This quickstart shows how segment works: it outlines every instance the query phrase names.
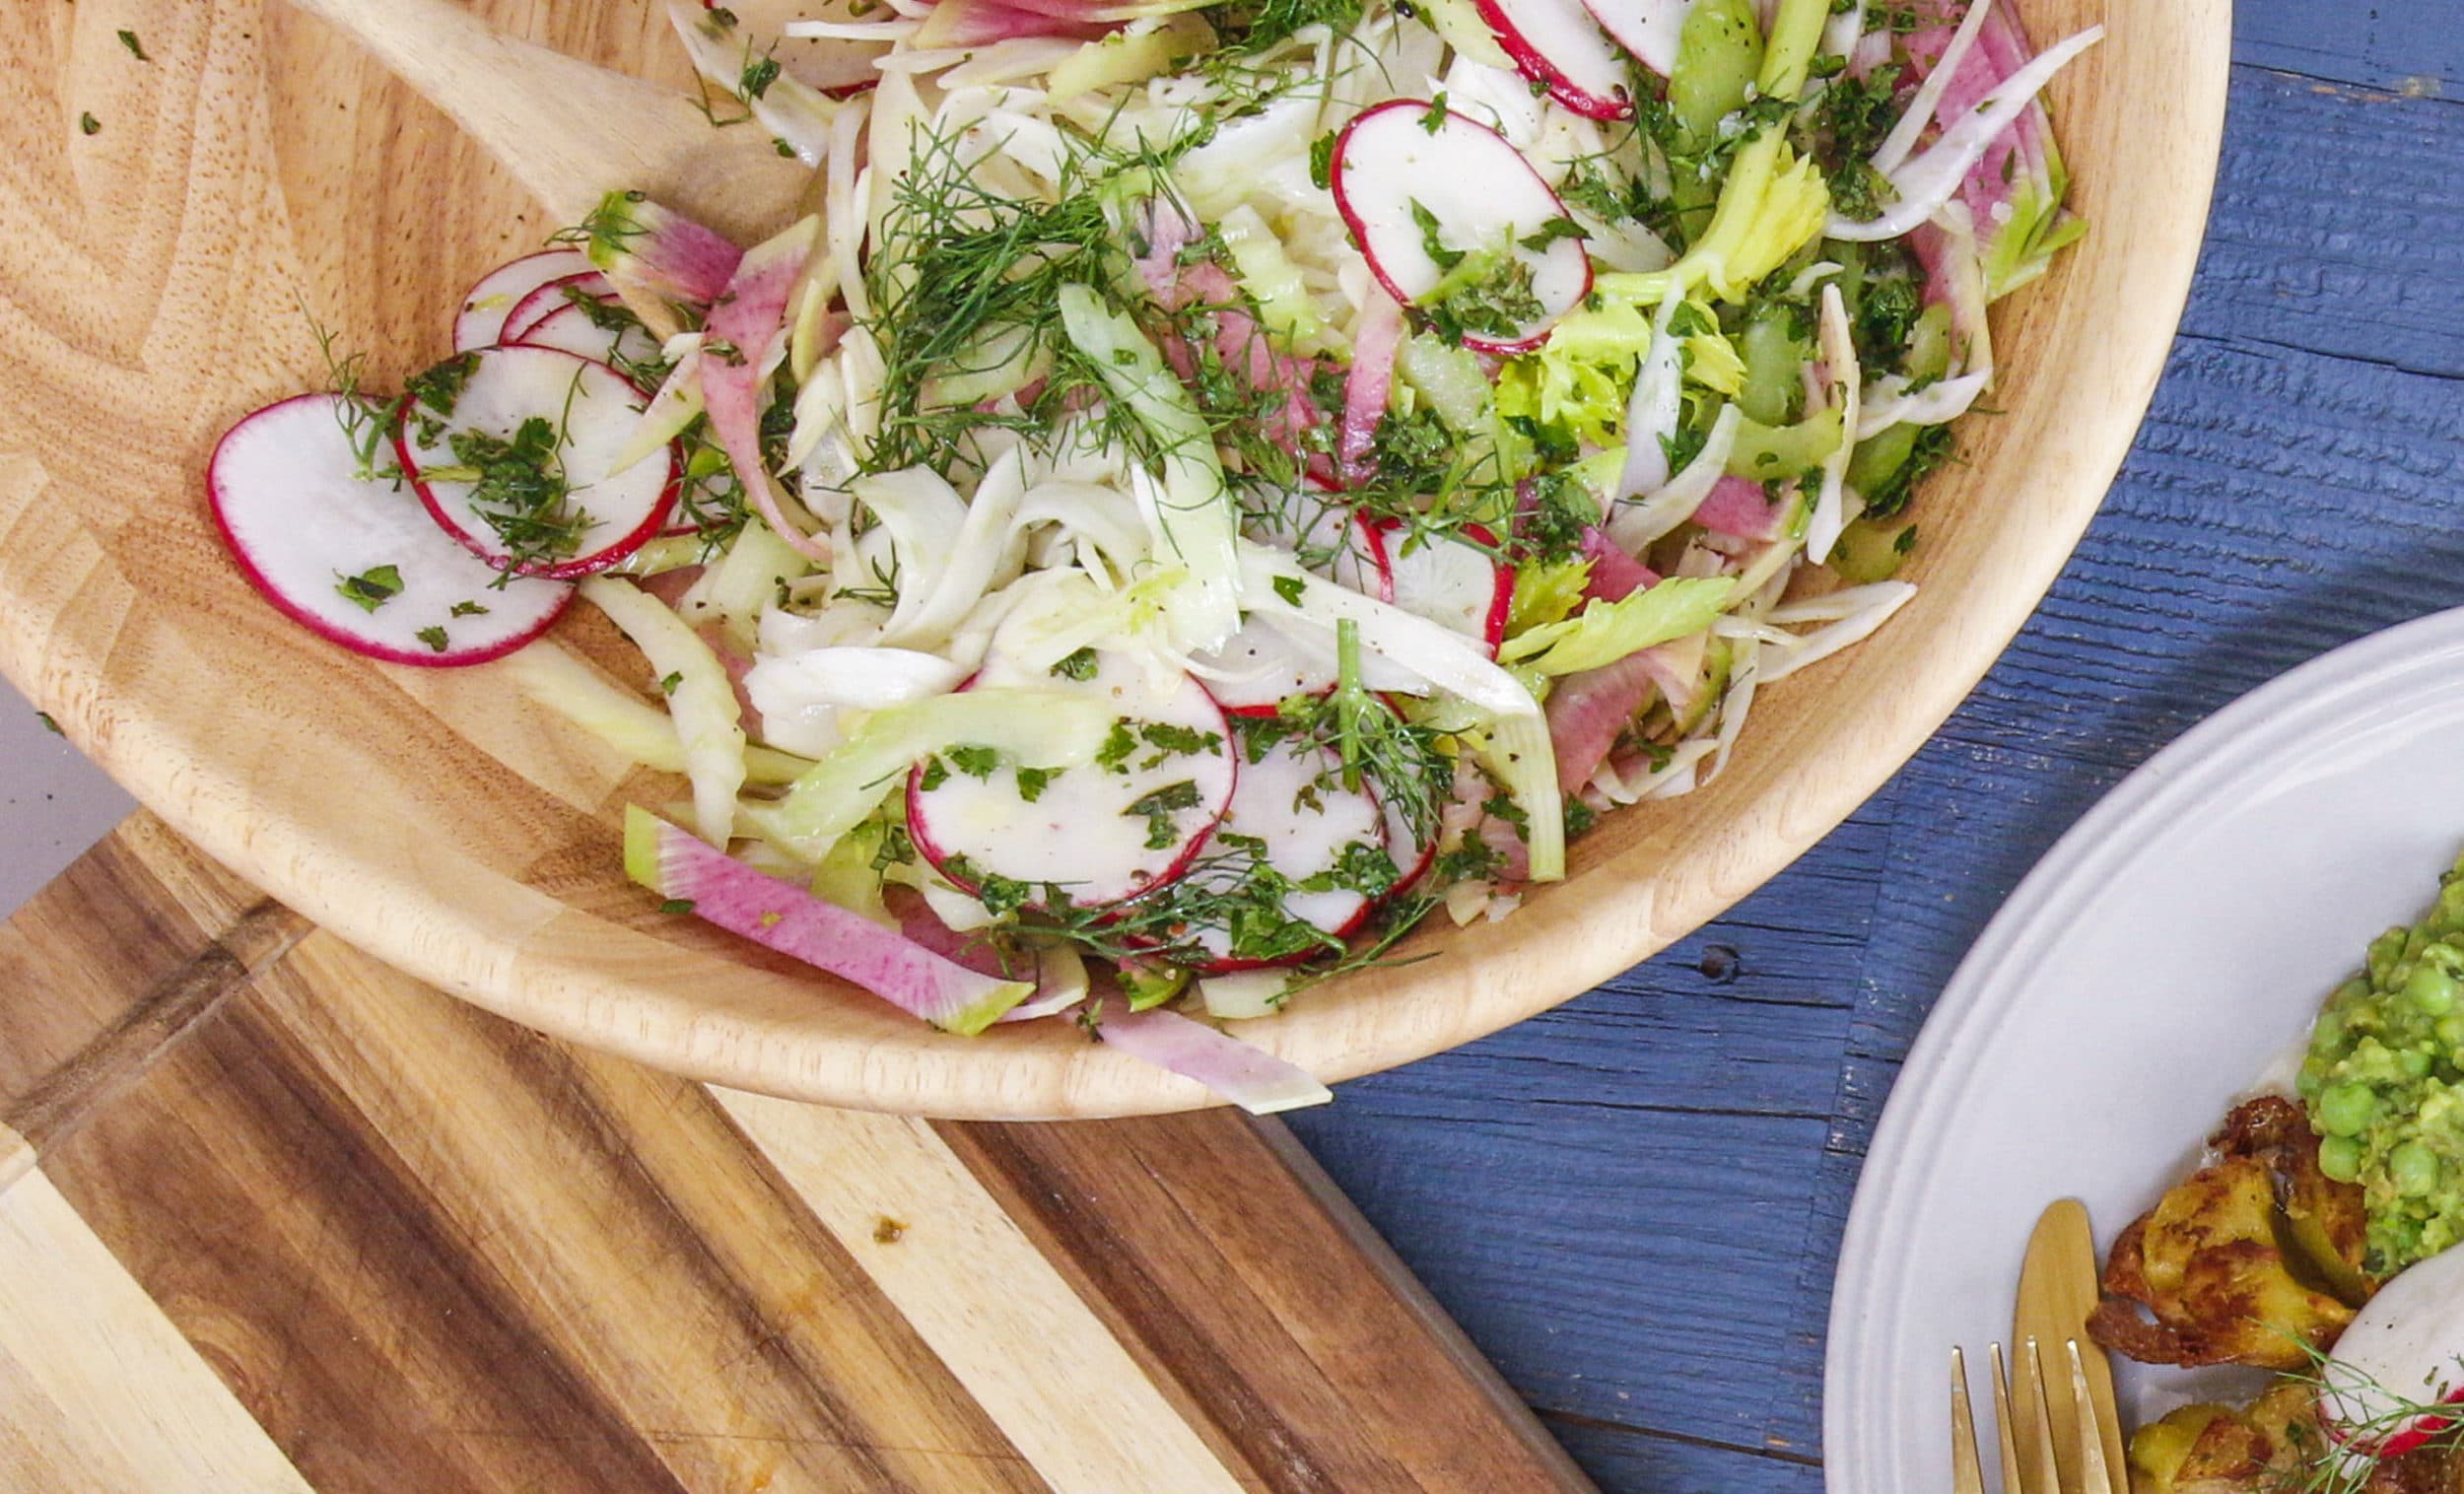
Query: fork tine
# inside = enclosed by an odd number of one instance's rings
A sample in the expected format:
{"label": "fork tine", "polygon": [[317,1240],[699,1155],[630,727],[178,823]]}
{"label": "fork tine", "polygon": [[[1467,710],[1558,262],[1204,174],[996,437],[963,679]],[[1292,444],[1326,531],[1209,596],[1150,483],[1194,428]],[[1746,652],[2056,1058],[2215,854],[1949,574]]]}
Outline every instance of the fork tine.
{"label": "fork tine", "polygon": [[1967,1384],[1966,1368],[1962,1351],[1953,1345],[1951,1354],[1952,1494],[1985,1494]]}
{"label": "fork tine", "polygon": [[2018,1424],[2014,1417],[2001,1345],[1993,1345],[1992,1374],[2003,1494],[2024,1494],[2018,1458]]}
{"label": "fork tine", "polygon": [[2093,1398],[2089,1391],[2080,1345],[2074,1338],[2066,1343],[2080,1448],[2081,1487],[2078,1494],[2116,1494],[2111,1472],[2107,1466],[2102,1433]]}
{"label": "fork tine", "polygon": [[2044,1373],[2037,1339],[2031,1335],[2025,1341],[2025,1373],[2022,1377],[2022,1393],[2029,1398],[2029,1408],[2033,1413],[2030,1444],[2024,1451],[2028,1475],[2024,1487],[2028,1494],[2065,1494],[2055,1448]]}

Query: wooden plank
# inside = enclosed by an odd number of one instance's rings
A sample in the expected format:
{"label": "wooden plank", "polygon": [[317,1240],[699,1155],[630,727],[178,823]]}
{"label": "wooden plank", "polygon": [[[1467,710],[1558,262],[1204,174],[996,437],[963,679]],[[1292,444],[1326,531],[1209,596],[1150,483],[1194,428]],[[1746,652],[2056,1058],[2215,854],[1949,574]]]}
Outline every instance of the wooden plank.
{"label": "wooden plank", "polygon": [[38,1171],[0,1185],[0,1479],[9,1489],[49,1494],[126,1494],[130,1491],[215,1490],[242,1494],[310,1494],[308,1486],[198,1352]]}
{"label": "wooden plank", "polygon": [[926,1121],[824,1109],[731,1091],[717,1091],[723,1108],[839,1239],[994,1421],[1010,1431],[1033,1465],[1059,1490],[1098,1491],[1112,1487],[1166,1488],[1199,1494],[1258,1485],[1233,1474],[1192,1425],[1194,1406],[1164,1397],[1135,1359]]}
{"label": "wooden plank", "polygon": [[[281,1453],[316,1490],[638,1490],[1020,1491],[1584,1489],[1582,1476],[1281,1134],[1219,1112],[1133,1136],[1108,1127],[948,1128],[726,1094],[540,1038],[387,970],[257,897],[141,820],[113,838],[0,931],[0,984],[24,993],[0,1027],[0,1159],[42,1153],[19,1188],[50,1195],[162,1312]],[[1190,1371],[1196,1329],[1206,1333],[1206,1374]],[[1053,1201],[1067,1196],[1072,1230],[1051,1228]]]}
{"label": "wooden plank", "polygon": [[[1139,1354],[1151,1377],[1170,1385],[1265,1487],[1298,1490],[1435,1489],[1572,1485],[1581,1478],[1554,1444],[1519,1414],[1520,1403],[1276,1123],[1195,1114],[1107,1123],[1101,1145],[1087,1146],[1086,1127],[1066,1124],[941,1125],[951,1144]],[[1359,1365],[1382,1367],[1366,1384],[1353,1378]]]}

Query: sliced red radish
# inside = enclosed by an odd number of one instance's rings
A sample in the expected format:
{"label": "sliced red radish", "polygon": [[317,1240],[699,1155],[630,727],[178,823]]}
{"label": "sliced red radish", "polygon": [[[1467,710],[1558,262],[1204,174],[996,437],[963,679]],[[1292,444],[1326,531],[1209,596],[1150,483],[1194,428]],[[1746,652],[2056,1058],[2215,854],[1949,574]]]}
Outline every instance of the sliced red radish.
{"label": "sliced red radish", "polygon": [[619,299],[607,277],[592,268],[582,273],[549,282],[530,291],[509,310],[497,342],[510,343],[528,340],[530,333],[549,316],[574,306],[578,297],[604,304],[617,304]]}
{"label": "sliced red radish", "polygon": [[612,364],[619,360],[638,367],[659,361],[663,347],[637,322],[629,318],[612,331],[594,322],[585,306],[567,303],[517,336],[505,340],[524,345],[559,349],[590,360]]}
{"label": "sliced red radish", "polygon": [[1373,906],[1381,905],[1405,893],[1417,883],[1434,862],[1439,843],[1438,827],[1432,825],[1430,834],[1422,836],[1408,817],[1390,797],[1381,801],[1381,813],[1384,821],[1387,850],[1397,869],[1396,881],[1385,894],[1373,901]]}
{"label": "sliced red radish", "polygon": [[2451,1249],[2404,1269],[2374,1295],[2335,1342],[2333,1355],[2320,1370],[2319,1413],[2323,1426],[2337,1443],[2375,1458],[2395,1458],[2413,1451],[2453,1425],[2454,1418],[2430,1413],[2404,1417],[2404,1407],[2464,1402],[2464,1250]]}
{"label": "sliced red radish", "polygon": [[988,877],[1058,890],[1074,907],[1103,907],[1170,883],[1197,857],[1233,794],[1239,772],[1225,715],[1195,678],[1178,674],[1159,680],[1135,657],[1106,652],[1083,683],[992,660],[968,688],[1003,683],[1085,691],[1107,700],[1119,713],[1114,734],[1094,763],[1044,776],[1031,764],[971,765],[954,750],[912,773],[908,802],[910,834],[919,849],[952,882],[980,894]]}
{"label": "sliced red radish", "polygon": [[285,401],[242,419],[219,442],[208,467],[209,499],[216,522],[243,573],[280,610],[312,631],[352,650],[395,663],[426,666],[467,665],[502,656],[543,633],[571,601],[572,587],[558,581],[505,578],[439,529],[414,496],[389,480],[364,481],[343,420],[381,421],[388,417],[332,394],[308,394]]}
{"label": "sliced red radish", "polygon": [[1400,520],[1388,520],[1384,536],[1392,580],[1391,600],[1396,606],[1486,644],[1493,653],[1502,642],[1513,596],[1514,573],[1483,546],[1495,544],[1490,532],[1478,525],[1465,525],[1467,539],[1444,535],[1406,535]]}
{"label": "sliced red radish", "polygon": [[625,859],[627,874],[656,895],[707,921],[853,983],[942,1030],[969,1035],[978,1034],[1034,989],[1032,982],[1008,981],[965,967],[862,917],[771,877],[637,806],[627,806]]}
{"label": "sliced red radish", "polygon": [[1526,77],[1546,88],[1551,98],[1574,112],[1598,119],[1620,119],[1632,115],[1633,105],[1626,53],[1610,40],[1585,0],[1473,0],[1479,15]]}
{"label": "sliced red radish", "polygon": [[[615,564],[658,532],[675,501],[680,476],[674,449],[610,476],[609,466],[631,441],[648,396],[609,367],[554,348],[503,346],[461,354],[412,382],[424,391],[405,400],[395,436],[396,455],[437,523],[482,559],[520,574],[571,579]],[[514,442],[531,421],[545,421],[554,446],[546,465],[564,482],[565,498],[540,511],[517,511],[495,503],[487,485],[443,473],[466,474],[469,444]],[[558,542],[512,544],[506,536],[543,523],[569,529]]]}
{"label": "sliced red radish", "polygon": [[[1243,752],[1238,784],[1213,840],[1214,854],[1165,895],[1177,899],[1186,891],[1207,906],[1219,906],[1263,866],[1294,885],[1321,878],[1339,884],[1317,889],[1299,886],[1278,899],[1284,917],[1335,940],[1348,937],[1366,920],[1372,895],[1345,882],[1344,869],[1365,847],[1375,855],[1383,879],[1389,861],[1385,816],[1373,796],[1342,786],[1340,758],[1320,746],[1285,738],[1263,753]],[[1319,941],[1266,955],[1236,949],[1234,930],[1216,920],[1192,922],[1184,938],[1207,958],[1196,966],[1204,974],[1292,965],[1327,952]]]}
{"label": "sliced red radish", "polygon": [[519,258],[493,271],[477,283],[464,298],[456,317],[452,344],[456,351],[470,351],[506,340],[503,335],[509,313],[529,294],[545,284],[579,275],[595,273],[586,256],[575,249],[553,249]]}
{"label": "sliced red radish", "polygon": [[1690,0],[1583,0],[1598,26],[1650,71],[1665,79],[1673,74]]}
{"label": "sliced red radish", "polygon": [[1467,333],[1465,345],[1503,354],[1536,347],[1558,318],[1582,303],[1592,287],[1591,262],[1580,236],[1561,237],[1549,226],[1570,224],[1560,199],[1522,154],[1494,130],[1468,117],[1422,102],[1401,99],[1365,111],[1344,129],[1335,148],[1331,178],[1336,205],[1380,284],[1399,301],[1426,310],[1423,301],[1439,293],[1449,273],[1430,252],[1432,236],[1444,251],[1509,256],[1518,274],[1527,273],[1540,311],[1506,331]]}
{"label": "sliced red radish", "polygon": [[1253,515],[1244,525],[1245,534],[1256,541],[1295,554],[1305,568],[1361,593],[1383,600],[1393,599],[1384,541],[1374,521],[1354,509],[1339,494],[1311,486],[1293,495],[1290,503],[1270,515]]}

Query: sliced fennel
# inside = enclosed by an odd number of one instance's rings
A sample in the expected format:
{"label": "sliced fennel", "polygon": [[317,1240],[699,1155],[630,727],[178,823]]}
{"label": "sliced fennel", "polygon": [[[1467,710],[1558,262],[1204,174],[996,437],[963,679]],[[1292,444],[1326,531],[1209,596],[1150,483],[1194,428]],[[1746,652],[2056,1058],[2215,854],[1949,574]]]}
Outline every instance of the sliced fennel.
{"label": "sliced fennel", "polygon": [[723,665],[708,645],[671,609],[627,581],[594,576],[581,582],[582,595],[599,607],[637,646],[659,678],[675,680],[666,693],[694,797],[696,829],[711,845],[723,849],[731,838],[737,793],[746,780],[745,741],[737,700]]}
{"label": "sliced fennel", "polygon": [[1715,621],[1737,588],[1734,579],[1672,577],[1611,602],[1596,599],[1572,617],[1531,629],[1507,641],[1500,652],[1501,662],[1517,665],[1540,675],[1566,675],[1600,667],[1649,647],[1704,631]]}

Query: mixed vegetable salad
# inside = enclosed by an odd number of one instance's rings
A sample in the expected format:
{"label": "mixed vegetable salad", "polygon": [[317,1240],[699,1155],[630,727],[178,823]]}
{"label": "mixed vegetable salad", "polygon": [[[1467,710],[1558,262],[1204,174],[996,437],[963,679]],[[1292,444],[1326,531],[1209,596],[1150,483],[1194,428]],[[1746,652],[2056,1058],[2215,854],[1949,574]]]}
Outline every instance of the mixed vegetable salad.
{"label": "mixed vegetable salad", "polygon": [[1262,1110],[1324,1097],[1316,1082],[1171,1008],[1257,1017],[1308,981],[1375,959],[1439,908],[1458,922],[1505,915],[1600,812],[1695,788],[1725,766],[1761,689],[1871,635],[1913,593],[1894,574],[1919,537],[1909,501],[1996,374],[1986,310],[2082,233],[2037,93],[2099,30],[2032,53],[2003,4],[1931,0],[894,0],[763,33],[731,11],[670,1],[720,126],[765,131],[815,170],[817,213],[745,249],[636,193],[613,195],[560,246],[504,267],[471,292],[448,357],[379,401],[355,376],[242,421],[214,458],[213,505],[241,566],[287,612],[347,645],[405,664],[477,663],[536,639],[578,592],[638,645],[656,693],[640,694],[556,648],[515,654],[523,686],[648,766],[684,775],[690,803],[631,815],[626,863],[663,902],[829,969],[953,1033],[1059,1013]]}

